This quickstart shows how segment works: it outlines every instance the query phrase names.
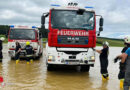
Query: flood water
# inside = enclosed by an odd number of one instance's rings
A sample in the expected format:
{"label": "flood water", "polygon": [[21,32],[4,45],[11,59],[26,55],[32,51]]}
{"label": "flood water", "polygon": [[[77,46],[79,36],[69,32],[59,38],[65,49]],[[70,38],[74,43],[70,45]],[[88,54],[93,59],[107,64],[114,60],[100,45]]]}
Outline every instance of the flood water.
{"label": "flood water", "polygon": [[[44,59],[45,52],[44,50],[43,56],[39,59],[41,60],[36,60],[32,63],[34,64],[27,65],[25,60],[20,61],[19,64],[16,65],[14,60],[10,60],[10,59],[7,52],[8,52],[7,46],[8,45],[4,44],[3,54],[4,58],[2,63],[0,63],[0,76],[3,76],[5,85],[2,89],[1,87],[0,90],[123,90],[119,88],[119,81],[117,77],[119,70],[119,63],[114,64],[113,61],[114,57],[119,54],[120,54],[122,48],[112,47],[110,47],[109,61],[109,65],[108,70],[110,75],[110,79],[107,81],[102,81],[100,71],[99,56],[100,55],[96,53],[96,62],[94,67],[91,67],[89,72],[81,72],[78,70],[69,70],[69,67],[67,70],[65,69],[60,70],[56,71],[51,71],[51,72],[46,70],[45,57]],[[103,47],[97,47],[97,49],[101,49]]]}

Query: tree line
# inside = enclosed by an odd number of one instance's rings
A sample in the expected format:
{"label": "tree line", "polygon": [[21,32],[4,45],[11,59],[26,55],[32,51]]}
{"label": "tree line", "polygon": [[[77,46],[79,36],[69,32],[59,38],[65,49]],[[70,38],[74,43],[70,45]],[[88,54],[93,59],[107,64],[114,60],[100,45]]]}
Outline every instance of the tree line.
{"label": "tree line", "polygon": [[[10,27],[9,25],[0,25],[0,35],[5,35],[7,38],[8,34]],[[47,38],[48,36],[48,29],[42,28],[38,28],[41,33],[43,38]]]}

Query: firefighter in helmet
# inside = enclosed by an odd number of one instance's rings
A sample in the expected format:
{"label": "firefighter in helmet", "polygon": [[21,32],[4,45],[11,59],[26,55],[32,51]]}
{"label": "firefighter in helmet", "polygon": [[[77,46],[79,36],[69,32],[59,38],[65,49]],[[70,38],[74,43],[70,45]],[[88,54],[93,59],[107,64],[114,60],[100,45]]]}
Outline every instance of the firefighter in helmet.
{"label": "firefighter in helmet", "polygon": [[124,82],[123,87],[124,85],[124,90],[129,90],[130,86],[130,36],[127,36],[124,40],[128,47],[128,48],[125,52],[120,55],[117,56],[121,59],[120,68],[120,69],[124,69],[125,67],[125,73]]}
{"label": "firefighter in helmet", "polygon": [[[119,66],[120,72],[119,70],[118,78],[120,81],[120,88],[123,88],[124,79],[125,75],[125,70],[126,60],[125,63],[121,63],[121,60]],[[125,47],[122,49],[121,53],[125,53],[125,51],[129,48],[129,44],[125,43],[127,42],[125,37],[124,42]],[[114,59],[114,63],[115,63],[122,58],[119,56],[118,56]]]}
{"label": "firefighter in helmet", "polygon": [[26,52],[27,64],[30,64],[28,63],[33,62],[33,53],[34,51],[32,46],[31,46],[29,41],[26,42],[26,47],[25,48]]}
{"label": "firefighter in helmet", "polygon": [[100,71],[102,75],[102,80],[108,80],[109,78],[108,69],[107,71],[108,64],[108,60],[109,48],[109,44],[106,40],[104,43],[103,41],[103,49],[101,50],[96,50],[96,49],[94,50],[100,54],[99,59],[100,57],[100,64],[101,70]]}

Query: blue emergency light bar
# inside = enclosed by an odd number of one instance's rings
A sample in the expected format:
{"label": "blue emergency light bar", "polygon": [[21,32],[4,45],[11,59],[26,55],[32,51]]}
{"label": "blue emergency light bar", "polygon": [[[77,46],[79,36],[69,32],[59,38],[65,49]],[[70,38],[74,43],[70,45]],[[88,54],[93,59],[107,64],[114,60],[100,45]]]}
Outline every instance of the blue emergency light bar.
{"label": "blue emergency light bar", "polygon": [[10,25],[10,28],[14,28],[14,25]]}
{"label": "blue emergency light bar", "polygon": [[51,6],[60,7],[60,5],[55,4],[51,4]]}
{"label": "blue emergency light bar", "polygon": [[32,28],[38,28],[36,26],[32,26]]}
{"label": "blue emergency light bar", "polygon": [[93,8],[95,7],[87,6],[84,8]]}

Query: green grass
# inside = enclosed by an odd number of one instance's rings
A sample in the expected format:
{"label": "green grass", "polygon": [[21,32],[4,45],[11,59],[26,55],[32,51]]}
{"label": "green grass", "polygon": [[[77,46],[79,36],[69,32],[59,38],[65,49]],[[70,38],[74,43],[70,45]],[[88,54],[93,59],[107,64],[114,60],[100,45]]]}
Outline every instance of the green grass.
{"label": "green grass", "polygon": [[[123,47],[124,46],[123,42],[124,44],[123,40],[119,39],[114,39],[101,37],[98,37],[97,40],[96,46],[102,46],[102,42],[104,41],[108,41],[110,45],[110,46],[119,47]],[[4,43],[7,43],[8,42],[8,38],[5,37],[5,35],[0,35],[0,37],[4,37],[6,39],[2,42]],[[43,38],[43,42],[46,42],[47,40],[47,38]],[[43,43],[44,48],[45,47],[45,43]]]}
{"label": "green grass", "polygon": [[43,42],[47,41],[47,38],[43,38]]}
{"label": "green grass", "polygon": [[110,47],[111,46],[118,47],[123,47],[124,45],[124,43],[122,39],[114,39],[108,38],[98,37],[97,40],[97,46],[101,46],[103,44],[101,43],[105,41],[109,42]]}
{"label": "green grass", "polygon": [[43,38],[42,41],[43,39],[43,47],[45,48],[46,47],[46,43],[44,42],[47,42],[47,38]]}

